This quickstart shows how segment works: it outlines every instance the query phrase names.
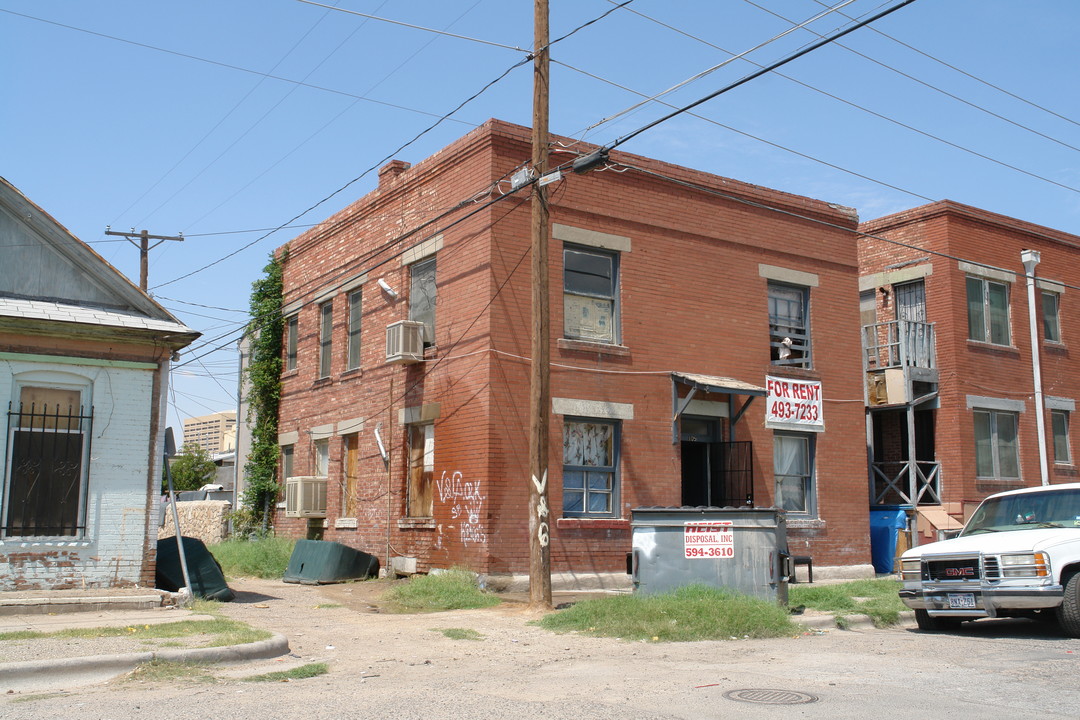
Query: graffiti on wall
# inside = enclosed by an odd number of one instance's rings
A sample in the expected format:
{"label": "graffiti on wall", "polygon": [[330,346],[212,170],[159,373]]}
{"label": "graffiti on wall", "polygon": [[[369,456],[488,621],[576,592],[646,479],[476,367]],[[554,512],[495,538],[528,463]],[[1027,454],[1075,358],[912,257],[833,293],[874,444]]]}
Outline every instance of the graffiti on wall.
{"label": "graffiti on wall", "polygon": [[487,543],[487,537],[482,520],[481,515],[486,498],[481,492],[481,481],[464,481],[461,473],[455,471],[448,476],[444,470],[437,484],[440,503],[450,503],[450,516],[458,522],[460,539],[463,545]]}

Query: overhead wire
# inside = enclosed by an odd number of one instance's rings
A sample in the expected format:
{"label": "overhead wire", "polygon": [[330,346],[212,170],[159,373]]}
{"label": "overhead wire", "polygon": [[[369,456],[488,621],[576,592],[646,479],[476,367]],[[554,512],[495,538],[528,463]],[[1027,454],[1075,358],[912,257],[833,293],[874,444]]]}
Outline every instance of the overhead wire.
{"label": "overhead wire", "polygon": [[[842,49],[927,88],[978,111],[1012,125],[1017,128],[1038,136],[1069,149],[1080,152],[1080,148],[1004,116],[987,108],[977,104],[892,66],[842,43],[836,42],[835,46]],[[783,15],[752,0],[743,1],[777,18],[789,23],[795,22]],[[821,35],[810,28],[804,28],[809,32]],[[802,83],[806,88],[817,89]]]}
{"label": "overhead wire", "polygon": [[417,141],[506,76],[515,69],[527,63],[530,59],[524,59],[513,64],[497,77],[485,84],[482,88],[416,135],[357,176],[304,210],[269,232],[233,251],[201,267],[167,281],[154,286],[154,288],[162,287],[190,277],[242,252],[325,203],[381,166],[397,154]]}

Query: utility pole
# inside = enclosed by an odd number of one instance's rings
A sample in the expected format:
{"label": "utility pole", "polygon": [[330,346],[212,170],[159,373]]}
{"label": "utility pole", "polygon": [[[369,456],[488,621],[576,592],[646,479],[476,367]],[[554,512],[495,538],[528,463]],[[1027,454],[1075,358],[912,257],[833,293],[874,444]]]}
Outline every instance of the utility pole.
{"label": "utility pole", "polygon": [[[145,229],[138,233],[132,228],[130,232],[121,232],[111,231],[111,226],[107,226],[105,233],[106,235],[123,237],[140,249],[140,289],[145,292],[148,288],[148,251],[156,247],[166,240],[177,241],[184,241],[182,232],[177,236],[165,236],[151,235]],[[152,246],[148,244],[150,239],[159,240]],[[135,242],[134,238],[139,238],[139,243]]]}
{"label": "utility pole", "polygon": [[[552,605],[550,555],[550,535],[548,493],[549,420],[550,410],[550,377],[548,257],[549,213],[546,187],[534,180],[532,189],[531,220],[532,304],[529,447],[530,484],[529,493],[530,575],[530,607],[534,609],[550,609]],[[534,0],[534,84],[532,138],[532,166],[537,180],[547,172],[548,158],[549,84],[549,50],[548,0]]]}

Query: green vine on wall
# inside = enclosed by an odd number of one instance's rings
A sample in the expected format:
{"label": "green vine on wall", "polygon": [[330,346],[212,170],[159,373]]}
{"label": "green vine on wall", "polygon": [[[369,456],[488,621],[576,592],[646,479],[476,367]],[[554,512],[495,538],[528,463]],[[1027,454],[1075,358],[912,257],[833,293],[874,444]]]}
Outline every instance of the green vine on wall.
{"label": "green vine on wall", "polygon": [[247,479],[244,500],[252,525],[266,529],[269,521],[270,509],[276,502],[280,487],[277,476],[279,450],[278,439],[278,413],[281,393],[282,343],[285,323],[282,313],[283,283],[283,266],[288,254],[287,246],[278,257],[271,253],[270,261],[263,270],[264,276],[253,283],[250,304],[251,320],[246,331],[251,343],[250,362],[247,371],[250,385],[248,419],[252,434],[250,451],[245,468]]}

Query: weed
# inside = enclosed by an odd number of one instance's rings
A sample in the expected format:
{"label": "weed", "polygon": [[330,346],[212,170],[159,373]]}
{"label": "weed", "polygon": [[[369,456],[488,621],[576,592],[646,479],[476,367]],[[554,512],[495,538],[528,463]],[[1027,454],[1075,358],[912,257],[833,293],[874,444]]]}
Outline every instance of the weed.
{"label": "weed", "polygon": [[24,703],[50,699],[57,697],[62,697],[68,694],[64,692],[52,692],[50,693],[38,693],[14,697],[10,702],[15,703]]}
{"label": "weed", "polygon": [[540,626],[556,632],[578,631],[593,635],[647,641],[685,641],[777,637],[791,634],[795,629],[785,609],[774,603],[722,590],[697,585],[681,588],[669,594],[648,596],[622,595],[582,601],[563,611],[548,615],[539,621]]}
{"label": "weed", "polygon": [[295,540],[269,536],[249,539],[232,539],[212,545],[209,549],[215,558],[221,565],[226,577],[236,577],[281,578],[284,574],[293,550]]}
{"label": "weed", "polygon": [[457,640],[472,640],[476,641],[483,640],[484,636],[476,630],[467,628],[435,628],[431,631],[442,633],[446,638]]}
{"label": "weed", "polygon": [[138,666],[120,682],[167,682],[184,681],[202,683],[214,682],[215,678],[210,674],[208,668],[204,665],[193,663],[182,663],[158,660],[153,660],[148,663]]}
{"label": "weed", "polygon": [[243,678],[244,682],[286,682],[314,677],[328,673],[328,665],[325,663],[310,663],[288,670],[274,672]]}
{"label": "weed", "polygon": [[322,603],[315,606],[315,609],[333,609],[345,607],[343,605],[335,603]]}
{"label": "weed", "polygon": [[471,572],[461,569],[453,569],[437,574],[414,577],[404,584],[392,587],[387,593],[384,599],[391,602],[391,608],[403,612],[425,612],[488,607],[500,604],[500,599],[479,589],[475,577]]}
{"label": "weed", "polygon": [[869,616],[878,627],[896,624],[899,620],[901,611],[905,609],[898,597],[899,581],[888,579],[867,579],[842,583],[809,586],[801,585],[789,585],[789,602],[793,605],[804,605],[808,608],[838,614],[864,614]]}
{"label": "weed", "polygon": [[251,643],[271,637],[271,633],[253,628],[242,622],[220,618],[209,620],[190,620],[152,625],[135,625],[123,627],[73,628],[50,632],[22,631],[0,635],[0,640],[19,640],[43,638],[87,638],[110,637],[132,637],[139,640],[188,637],[198,635],[207,635],[206,647],[216,647]]}

